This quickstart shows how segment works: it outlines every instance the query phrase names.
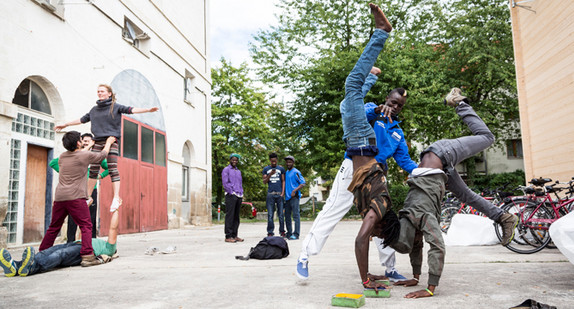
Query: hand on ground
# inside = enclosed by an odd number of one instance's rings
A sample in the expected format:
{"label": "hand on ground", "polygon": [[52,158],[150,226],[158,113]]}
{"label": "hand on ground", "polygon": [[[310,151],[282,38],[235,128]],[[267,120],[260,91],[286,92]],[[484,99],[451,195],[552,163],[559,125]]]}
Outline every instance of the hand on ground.
{"label": "hand on ground", "polygon": [[369,280],[369,282],[365,284],[363,284],[364,288],[370,288],[374,289],[378,294],[378,290],[381,289],[387,289],[388,287],[388,286],[382,283],[381,283],[374,281]]}

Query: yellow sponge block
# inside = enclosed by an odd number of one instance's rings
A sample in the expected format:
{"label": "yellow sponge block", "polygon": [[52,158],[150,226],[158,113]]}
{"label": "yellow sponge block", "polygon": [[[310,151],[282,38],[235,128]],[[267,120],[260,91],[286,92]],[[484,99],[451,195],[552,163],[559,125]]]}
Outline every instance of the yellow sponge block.
{"label": "yellow sponge block", "polygon": [[364,305],[365,303],[365,296],[361,294],[360,294],[339,293],[339,294],[334,295],[331,300],[331,304],[334,306],[354,308],[358,308]]}

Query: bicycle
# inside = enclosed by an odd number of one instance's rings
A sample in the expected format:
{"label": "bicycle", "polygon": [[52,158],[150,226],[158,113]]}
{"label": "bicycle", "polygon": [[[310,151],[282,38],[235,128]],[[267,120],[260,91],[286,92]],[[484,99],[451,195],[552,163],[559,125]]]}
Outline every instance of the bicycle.
{"label": "bicycle", "polygon": [[[471,206],[460,201],[450,192],[446,192],[441,209],[441,213],[440,226],[442,231],[446,233],[450,226],[453,217],[457,214],[472,214],[485,217],[485,215]],[[511,194],[501,191],[506,188],[510,183],[507,183],[493,190],[489,189],[483,190],[480,194],[483,198],[489,201],[498,207],[502,204],[504,198]]]}
{"label": "bicycle", "polygon": [[[537,252],[548,246],[551,240],[548,230],[551,224],[574,209],[574,176],[571,181],[564,183],[557,182],[551,185],[545,185],[553,180],[545,178],[532,179],[529,183],[540,188],[536,189],[531,187],[524,188],[525,196],[517,197],[511,199],[507,199],[502,209],[518,216],[520,221],[515,231],[515,235],[514,239],[510,244],[506,246],[511,251],[523,254],[529,254]],[[567,196],[564,198],[559,198],[558,193],[568,188]],[[502,231],[498,224],[495,231],[499,239],[501,239]],[[566,187],[554,187],[558,184],[564,184],[569,185]],[[552,193],[555,195],[556,199],[552,198]]]}

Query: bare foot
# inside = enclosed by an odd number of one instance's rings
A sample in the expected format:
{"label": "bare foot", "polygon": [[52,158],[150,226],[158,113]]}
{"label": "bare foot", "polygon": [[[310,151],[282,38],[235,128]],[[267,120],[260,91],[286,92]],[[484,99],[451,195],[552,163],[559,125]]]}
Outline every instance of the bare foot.
{"label": "bare foot", "polygon": [[399,281],[394,283],[395,286],[403,286],[407,287],[410,286],[414,286],[418,285],[418,281],[415,279],[408,279],[410,280],[405,280]]}
{"label": "bare foot", "polygon": [[376,67],[372,67],[371,71],[370,72],[370,73],[378,76],[381,72],[381,70],[380,69]]}
{"label": "bare foot", "polygon": [[379,29],[381,29],[387,32],[391,32],[392,31],[392,27],[390,23],[381,9],[376,5],[372,3],[369,3],[370,8],[375,20],[375,27]]}
{"label": "bare foot", "polygon": [[418,290],[420,291],[411,292],[404,296],[406,298],[420,298],[429,297],[433,296],[426,290]]}

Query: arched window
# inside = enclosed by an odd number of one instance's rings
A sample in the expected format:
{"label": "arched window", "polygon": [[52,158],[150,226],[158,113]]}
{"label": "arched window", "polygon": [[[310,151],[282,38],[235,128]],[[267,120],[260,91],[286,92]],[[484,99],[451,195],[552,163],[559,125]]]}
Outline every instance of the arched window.
{"label": "arched window", "polygon": [[16,89],[12,103],[27,108],[40,112],[51,115],[51,110],[48,98],[42,89],[38,84],[34,82],[29,79],[24,79],[21,83]]}
{"label": "arched window", "polygon": [[182,175],[182,201],[186,202],[189,201],[189,172],[191,157],[191,151],[189,146],[186,142],[183,147],[182,156],[183,156]]}

